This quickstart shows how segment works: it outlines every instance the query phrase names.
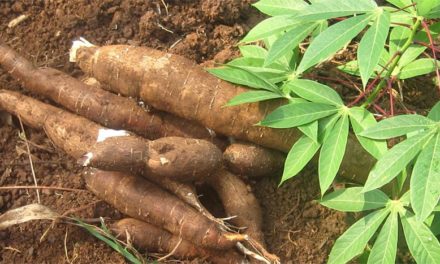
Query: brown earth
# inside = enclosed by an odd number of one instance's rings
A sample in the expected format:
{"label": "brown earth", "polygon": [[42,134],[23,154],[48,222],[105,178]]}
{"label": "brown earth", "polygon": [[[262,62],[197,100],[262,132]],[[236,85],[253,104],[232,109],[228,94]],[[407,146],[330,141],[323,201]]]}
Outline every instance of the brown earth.
{"label": "brown earth", "polygon": [[[45,65],[57,68],[75,76],[80,76],[81,72],[68,60],[68,51],[72,40],[81,36],[96,44],[131,44],[151,47],[179,54],[207,65],[217,62],[223,62],[237,55],[236,43],[260,17],[250,6],[250,0],[204,0],[158,0],[154,1],[116,0],[74,0],[70,1],[50,0],[18,1],[0,1],[0,40],[11,46],[39,66]],[[304,174],[278,188],[276,177],[264,179],[258,182],[250,182],[264,209],[265,233],[269,250],[281,257],[283,263],[324,263],[335,239],[346,227],[345,215],[326,209],[315,202],[319,195],[316,172],[310,167]],[[49,222],[36,221],[0,231],[0,263],[126,263],[122,256],[80,228],[60,223],[52,227]],[[74,161],[55,148],[41,131],[26,129],[26,136],[32,143],[30,148],[38,184],[42,186],[55,186],[72,188],[78,191],[41,190],[41,203],[60,213],[71,212],[76,216],[91,219],[95,219],[101,216],[117,219],[123,216],[85,190],[84,182],[80,175],[81,170]],[[24,141],[19,136],[20,130],[16,122],[7,125],[0,117],[0,186],[33,185],[31,169]],[[0,212],[37,202],[35,190],[20,189],[0,191]],[[0,88],[22,91],[20,85],[0,69]],[[8,22],[24,13],[28,18],[14,28],[8,28]],[[40,241],[46,231],[46,236]]]}

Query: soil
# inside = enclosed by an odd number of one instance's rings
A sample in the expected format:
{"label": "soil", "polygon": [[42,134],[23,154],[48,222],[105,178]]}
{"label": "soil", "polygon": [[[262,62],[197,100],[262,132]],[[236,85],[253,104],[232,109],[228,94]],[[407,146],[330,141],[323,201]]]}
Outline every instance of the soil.
{"label": "soil", "polygon": [[[77,77],[82,75],[81,71],[68,61],[68,53],[72,40],[81,36],[98,45],[113,44],[126,44],[146,46],[182,55],[205,65],[211,65],[215,62],[222,63],[238,55],[236,43],[261,17],[250,6],[251,0],[155,0],[146,1],[126,0],[75,0],[71,1],[51,0],[18,1],[0,1],[0,41],[4,42],[38,65],[57,68]],[[279,256],[283,263],[324,263],[335,240],[347,227],[345,215],[322,207],[314,200],[319,198],[319,188],[315,169],[309,168],[302,175],[278,188],[278,177],[266,178],[256,182],[250,182],[264,210],[264,230],[269,250]],[[0,263],[126,263],[123,257],[79,227],[58,223],[52,226],[49,221],[35,221],[15,226],[0,232]],[[120,219],[122,215],[86,191],[80,168],[73,160],[55,148],[42,132],[27,128],[24,132],[31,143],[30,150],[36,177],[39,185],[65,187],[75,189],[74,191],[40,190],[41,203],[61,214],[65,213],[92,220],[102,216],[111,219]],[[25,143],[20,137],[20,127],[16,121],[7,122],[0,117],[0,186],[33,185],[32,173]],[[36,191],[28,189],[0,191],[0,213],[28,204],[37,202]],[[0,88],[26,92],[4,71],[0,70]],[[8,28],[8,22],[23,14],[28,18],[13,28]]]}

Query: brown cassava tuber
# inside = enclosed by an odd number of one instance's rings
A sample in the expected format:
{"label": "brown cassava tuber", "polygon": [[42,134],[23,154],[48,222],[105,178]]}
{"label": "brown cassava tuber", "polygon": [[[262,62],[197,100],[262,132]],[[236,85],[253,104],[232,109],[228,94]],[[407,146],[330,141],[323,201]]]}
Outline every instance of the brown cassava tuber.
{"label": "brown cassava tuber", "polygon": [[283,168],[285,159],[285,155],[278,151],[260,146],[250,143],[241,142],[237,143],[233,143],[227,147],[223,154],[223,161],[230,171],[236,174],[243,175],[252,178],[256,178],[273,175],[280,172]]}
{"label": "brown cassava tuber", "polygon": [[163,229],[157,227],[149,223],[130,218],[126,218],[119,221],[112,225],[111,229],[119,239],[126,240],[128,236],[137,248],[148,252],[167,253],[172,252],[172,255],[181,259],[191,259],[198,258],[205,259],[213,263],[222,264],[232,264],[243,263],[244,258],[233,250],[220,251],[204,248],[196,245],[187,240],[178,237]]}
{"label": "brown cassava tuber", "polygon": [[239,234],[234,234],[222,231],[219,228],[216,224],[176,197],[162,190],[154,184],[142,178],[119,172],[113,172],[94,170],[90,170],[85,175],[87,187],[96,195],[113,206],[120,211],[129,216],[137,219],[151,223],[195,244],[210,248],[227,249],[233,247],[237,242],[245,239],[246,237]]}
{"label": "brown cassava tuber", "polygon": [[[255,143],[267,147],[287,152],[301,135],[298,129],[274,129],[255,125],[278,106],[287,103],[282,100],[274,100],[229,107],[224,107],[228,101],[237,95],[249,90],[220,80],[206,72],[194,62],[183,57],[144,47],[137,47],[122,45],[93,47],[80,47],[72,51],[73,57],[82,70],[96,78],[108,89],[124,95],[140,98],[157,109],[169,112],[184,118],[196,121],[220,134]],[[347,148],[348,152],[341,166],[340,174],[346,178],[359,182],[365,182],[369,169],[374,165],[374,160],[351,134],[349,138]]]}
{"label": "brown cassava tuber", "polygon": [[50,68],[36,68],[27,60],[5,45],[0,45],[0,65],[14,77],[22,82],[23,86],[31,91],[44,96],[63,106],[69,110],[107,127],[115,129],[126,129],[149,139],[156,139],[169,136],[187,137],[211,140],[212,136],[207,129],[195,123],[169,114],[164,112],[149,112],[138,105],[135,101],[125,97],[118,96],[112,93],[100,89],[98,84],[92,85],[88,85],[60,71]]}
{"label": "brown cassava tuber", "polygon": [[203,140],[174,137],[163,138],[153,141],[149,141],[133,135],[125,131],[116,131],[118,135],[114,135],[115,130],[110,130],[103,127],[86,119],[43,103],[31,98],[10,91],[2,90],[0,94],[0,107],[19,116],[28,124],[37,128],[42,127],[53,142],[67,153],[75,158],[81,158],[82,165],[89,165],[109,170],[120,170],[138,172],[151,176],[162,177],[183,181],[199,180],[208,176],[219,167],[221,160],[221,152],[212,144]]}
{"label": "brown cassava tuber", "polygon": [[232,217],[231,222],[239,228],[245,229],[243,233],[248,235],[252,239],[264,246],[264,236],[262,232],[262,226],[263,222],[262,217],[262,211],[258,201],[249,188],[239,177],[223,169],[217,172],[216,174],[209,178],[208,183],[211,187],[215,189],[221,200],[226,213],[228,217]]}

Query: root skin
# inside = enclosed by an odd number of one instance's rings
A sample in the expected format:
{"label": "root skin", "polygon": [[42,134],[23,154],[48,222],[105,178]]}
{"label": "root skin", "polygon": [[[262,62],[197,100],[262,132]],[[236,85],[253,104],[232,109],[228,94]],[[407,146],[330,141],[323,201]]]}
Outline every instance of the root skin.
{"label": "root skin", "polygon": [[280,152],[250,143],[234,143],[227,147],[223,154],[223,159],[225,164],[231,172],[241,175],[245,175],[250,178],[260,178],[266,176],[270,176],[280,172],[283,167],[285,159],[285,155]]}
{"label": "root skin", "polygon": [[231,248],[240,240],[245,239],[245,237],[239,237],[235,240],[228,239],[227,232],[221,231],[216,224],[176,197],[163,190],[156,185],[142,178],[118,172],[112,172],[95,170],[91,169],[84,175],[88,189],[92,191],[93,193],[125,214],[136,219],[151,223],[187,240],[195,244],[209,248],[226,249]]}
{"label": "root skin", "polygon": [[242,232],[262,245],[264,245],[264,236],[262,230],[262,211],[258,201],[249,188],[239,177],[225,170],[221,170],[214,175],[214,176],[210,178],[208,183],[216,190],[221,200],[227,216],[237,216],[231,219],[231,222],[238,227],[246,229]]}
{"label": "root skin", "polygon": [[127,233],[135,246],[144,251],[162,253],[166,254],[173,251],[173,256],[182,259],[187,259],[202,258],[218,264],[229,264],[242,263],[244,259],[238,253],[233,250],[223,251],[218,251],[197,246],[190,242],[172,234],[167,231],[148,223],[131,218],[127,218],[119,221],[112,225],[111,229],[119,239],[126,240],[127,238]]}

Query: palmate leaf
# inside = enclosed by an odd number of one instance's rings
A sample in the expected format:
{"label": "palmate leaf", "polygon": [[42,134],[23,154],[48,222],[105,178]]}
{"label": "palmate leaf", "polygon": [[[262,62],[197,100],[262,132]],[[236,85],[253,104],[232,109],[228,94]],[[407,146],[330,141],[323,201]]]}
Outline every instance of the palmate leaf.
{"label": "palmate leaf", "polygon": [[366,150],[374,157],[378,160],[387,150],[387,146],[386,141],[382,140],[375,140],[360,136],[358,135],[365,130],[376,125],[377,123],[376,119],[374,118],[373,114],[364,108],[358,107],[352,107],[349,112],[351,124],[354,132],[357,138],[362,146]]}
{"label": "palmate leaf", "polygon": [[325,142],[333,128],[336,122],[339,120],[340,116],[341,115],[335,114],[321,119],[319,119],[318,124],[318,139],[320,143],[321,143]]}
{"label": "palmate leaf", "polygon": [[[347,44],[366,27],[371,19],[372,15],[361,15],[359,16],[355,16],[333,25],[328,28],[314,39],[306,51],[300,64],[297,70],[297,75],[302,73],[311,67],[327,59]],[[331,5],[336,5],[332,0]],[[349,1],[352,2],[359,2],[357,1]]]}
{"label": "palmate leaf", "polygon": [[336,123],[332,129],[329,135],[323,144],[320,152],[318,168],[319,180],[320,187],[322,196],[324,194],[331,184],[336,176],[342,161],[345,153],[349,129],[349,120],[347,115],[343,115]]}
{"label": "palmate leaf", "polygon": [[433,135],[433,131],[425,131],[417,134],[396,145],[381,157],[370,172],[364,187],[364,192],[367,192],[377,188],[381,187],[396,177],[420,151],[423,146]]}
{"label": "palmate leaf", "polygon": [[376,125],[369,128],[360,134],[361,136],[376,139],[387,139],[404,135],[408,134],[408,133],[430,128],[435,126],[435,122],[423,116],[414,114],[415,115],[402,115],[396,116],[383,120]]}
{"label": "palmate leaf", "polygon": [[412,213],[406,210],[404,212],[400,213],[400,217],[404,232],[406,241],[409,249],[412,255],[417,263],[430,264],[436,264],[440,263],[440,244],[437,239],[432,233],[430,229],[422,222],[417,221]]}
{"label": "palmate leaf", "polygon": [[274,42],[270,49],[266,60],[265,65],[270,65],[281,57],[290,52],[313,31],[313,29],[317,27],[318,23],[308,23],[300,25],[288,31]]}
{"label": "palmate leaf", "polygon": [[280,184],[289,179],[297,175],[306,165],[313,157],[318,150],[320,145],[308,137],[304,135],[296,142],[289,152],[286,159],[282,178]]}
{"label": "palmate leaf", "polygon": [[432,120],[437,122],[440,121],[440,101],[438,101],[430,111],[428,115],[428,119],[429,118]]}
{"label": "palmate leaf", "polygon": [[283,89],[287,89],[293,92],[300,97],[313,102],[327,104],[331,105],[340,106],[344,105],[343,101],[337,92],[331,88],[323,84],[321,84],[315,81],[303,79],[297,79],[286,82]]}
{"label": "palmate leaf", "polygon": [[429,216],[438,203],[440,196],[440,133],[437,133],[430,141],[424,149],[423,149],[418,157],[413,170],[410,185],[411,203],[418,220],[422,222]]}
{"label": "palmate leaf", "polygon": [[253,4],[257,9],[263,13],[264,13],[271,16],[286,15],[294,15],[300,10],[308,6],[308,4],[301,0],[261,0],[254,4]]}
{"label": "palmate leaf", "polygon": [[387,195],[378,189],[365,193],[362,192],[362,187],[351,187],[353,188],[342,189],[338,190],[326,195],[322,198],[320,203],[326,207],[340,211],[347,212],[357,212],[385,207],[390,200]]}
{"label": "palmate leaf", "polygon": [[438,6],[433,7],[430,11],[426,16],[426,18],[433,19],[435,19],[440,18],[440,4],[436,5]]}
{"label": "palmate leaf", "polygon": [[278,63],[273,63],[270,65],[263,67],[264,59],[259,58],[241,57],[233,60],[228,63],[227,62],[227,66],[234,67],[244,70],[252,74],[256,75],[256,78],[265,80],[270,83],[277,83],[287,79],[288,73],[288,68]]}
{"label": "palmate leaf", "polygon": [[355,1],[347,0],[333,0],[331,1],[315,1],[310,5],[302,9],[297,18],[303,22],[320,20],[329,19],[337,17],[348,16],[356,14],[360,14],[374,11],[377,7],[376,2],[369,0],[359,0]]}
{"label": "palmate leaf", "polygon": [[262,47],[261,47],[257,45],[245,45],[243,46],[239,46],[240,51],[242,56],[245,57],[252,58],[256,58],[265,59],[268,53],[268,51]]}
{"label": "palmate leaf", "polygon": [[278,98],[282,98],[283,96],[279,94],[267,91],[249,91],[240,94],[231,99],[226,105],[227,106],[233,106],[242,104],[246,103],[250,103],[268,100]]}
{"label": "palmate leaf", "polygon": [[390,215],[385,223],[382,228],[375,242],[368,259],[368,264],[394,264],[396,256],[397,250],[398,228],[398,213],[393,211]]}
{"label": "palmate leaf", "polygon": [[300,21],[291,15],[286,15],[282,16],[277,16],[266,19],[261,22],[251,29],[245,37],[240,42],[250,42],[260,40],[276,34],[283,31],[291,28],[297,26]]}
{"label": "palmate leaf", "polygon": [[356,256],[362,253],[366,245],[371,238],[389,213],[389,209],[383,209],[381,210],[375,211],[360,219],[354,224],[342,235],[337,239],[332,249],[329,257],[328,264],[338,264],[347,262]]}
{"label": "palmate leaf", "polygon": [[274,128],[288,128],[295,127],[306,124],[321,118],[328,116],[337,112],[339,110],[335,107],[330,105],[313,103],[297,103],[295,104],[288,104],[280,107],[274,110],[273,112],[266,116],[264,120],[260,122],[260,125],[266,126]]}
{"label": "palmate leaf", "polygon": [[398,75],[399,79],[405,79],[412,78],[416,76],[424,75],[432,72],[435,71],[436,67],[436,63],[439,64],[439,62],[433,59],[427,58],[422,58],[424,59],[419,59],[409,63],[404,67],[403,67]]}
{"label": "palmate leaf", "polygon": [[386,11],[382,9],[378,9],[382,11],[377,17],[370,28],[367,31],[361,40],[359,45],[358,54],[357,54],[359,66],[362,82],[364,87],[366,87],[367,83],[379,62],[382,51],[388,36],[388,32],[390,27],[390,14]]}

